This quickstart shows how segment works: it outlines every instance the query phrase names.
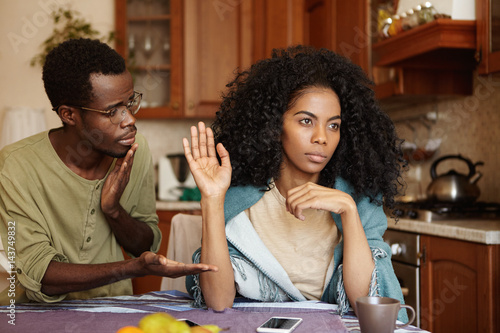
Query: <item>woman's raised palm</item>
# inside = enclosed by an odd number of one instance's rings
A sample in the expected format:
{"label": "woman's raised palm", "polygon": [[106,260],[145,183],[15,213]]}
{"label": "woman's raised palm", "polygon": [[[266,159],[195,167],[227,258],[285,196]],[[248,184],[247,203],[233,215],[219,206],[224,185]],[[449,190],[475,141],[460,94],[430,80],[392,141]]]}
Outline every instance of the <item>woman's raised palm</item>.
{"label": "woman's raised palm", "polygon": [[[200,191],[203,195],[210,196],[224,195],[230,185],[232,169],[230,163],[229,154],[221,143],[217,144],[217,153],[215,145],[213,133],[210,128],[206,128],[204,122],[198,123],[199,133],[199,137],[197,128],[194,126],[191,127],[191,148],[187,139],[183,138],[183,144],[184,152],[190,168],[191,172]],[[219,164],[216,153],[221,157],[221,163]]]}

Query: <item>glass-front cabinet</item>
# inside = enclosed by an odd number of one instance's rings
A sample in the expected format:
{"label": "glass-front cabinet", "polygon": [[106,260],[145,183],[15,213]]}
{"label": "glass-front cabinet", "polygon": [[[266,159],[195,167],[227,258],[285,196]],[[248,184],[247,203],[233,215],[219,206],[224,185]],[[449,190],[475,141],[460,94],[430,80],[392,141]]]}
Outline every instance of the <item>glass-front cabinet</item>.
{"label": "glass-front cabinet", "polygon": [[477,46],[476,59],[478,62],[478,70],[479,74],[486,74],[500,71],[500,1],[494,0],[476,0],[477,35]]}
{"label": "glass-front cabinet", "polygon": [[143,93],[142,109],[138,114],[139,118],[151,118],[178,117],[182,116],[182,70],[183,66],[182,11],[181,0],[115,0],[116,10],[116,49],[126,60],[128,69],[133,75],[135,89]]}

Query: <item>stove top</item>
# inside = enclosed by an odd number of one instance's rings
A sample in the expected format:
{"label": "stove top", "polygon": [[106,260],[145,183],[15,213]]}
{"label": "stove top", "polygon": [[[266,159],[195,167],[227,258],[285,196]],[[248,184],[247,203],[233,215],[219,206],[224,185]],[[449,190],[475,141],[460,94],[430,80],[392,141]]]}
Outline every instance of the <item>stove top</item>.
{"label": "stove top", "polygon": [[421,201],[417,202],[401,202],[397,203],[394,212],[397,217],[427,222],[453,220],[481,220],[500,219],[500,203],[488,202],[460,203],[447,203],[427,201]]}

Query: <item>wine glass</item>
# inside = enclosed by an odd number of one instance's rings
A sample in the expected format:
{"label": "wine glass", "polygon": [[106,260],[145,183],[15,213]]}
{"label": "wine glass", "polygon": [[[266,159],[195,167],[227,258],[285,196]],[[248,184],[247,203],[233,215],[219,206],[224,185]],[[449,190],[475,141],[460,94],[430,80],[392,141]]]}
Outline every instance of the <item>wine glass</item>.
{"label": "wine glass", "polygon": [[152,30],[149,26],[144,33],[141,45],[141,50],[146,60],[146,64],[148,64],[153,54],[156,49],[156,39]]}
{"label": "wine glass", "polygon": [[130,60],[133,60],[135,58],[136,48],[136,36],[134,33],[130,33],[128,39],[128,50],[129,54],[128,56]]}
{"label": "wine glass", "polygon": [[163,57],[163,61],[168,64],[169,62],[170,64],[170,47],[171,49],[170,41],[170,37],[167,33],[162,39],[161,44],[162,42],[161,46]]}

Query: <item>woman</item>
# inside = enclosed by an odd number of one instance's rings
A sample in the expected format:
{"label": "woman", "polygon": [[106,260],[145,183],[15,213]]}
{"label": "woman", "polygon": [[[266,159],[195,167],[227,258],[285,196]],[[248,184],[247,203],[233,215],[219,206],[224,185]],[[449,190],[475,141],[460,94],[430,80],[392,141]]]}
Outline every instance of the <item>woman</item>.
{"label": "woman", "polygon": [[[367,79],[361,69],[331,51],[298,46],[284,50],[274,50],[272,58],[257,62],[247,71],[238,74],[229,86],[211,130],[199,123],[199,136],[196,127],[191,128],[191,148],[187,139],[183,140],[185,154],[196,182],[202,194],[201,204],[203,221],[202,246],[193,256],[193,260],[219,266],[219,272],[202,274],[187,279],[187,288],[193,295],[197,304],[220,310],[232,306],[236,294],[263,301],[296,301],[315,299],[338,304],[340,314],[345,313],[358,297],[369,295],[388,296],[402,300],[401,290],[391,264],[388,247],[381,238],[388,225],[382,204],[392,207],[401,175],[402,152],[392,122],[378,107]],[[403,310],[399,319],[406,319]]]}

